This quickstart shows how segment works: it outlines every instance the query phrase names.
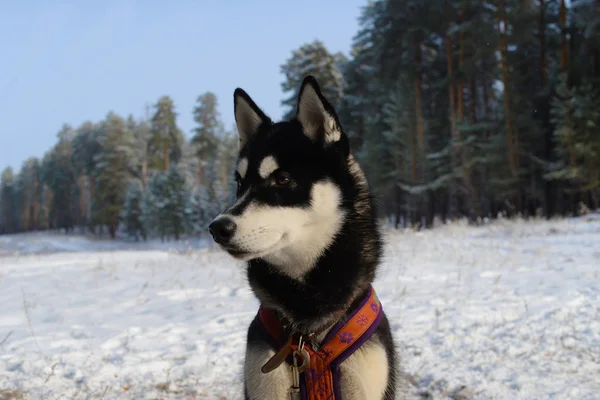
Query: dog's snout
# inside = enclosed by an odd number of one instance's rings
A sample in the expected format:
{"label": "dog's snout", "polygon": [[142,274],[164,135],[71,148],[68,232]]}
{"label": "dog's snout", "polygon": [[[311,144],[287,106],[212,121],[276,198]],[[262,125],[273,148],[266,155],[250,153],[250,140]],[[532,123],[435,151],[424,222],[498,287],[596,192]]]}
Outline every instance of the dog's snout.
{"label": "dog's snout", "polygon": [[229,242],[233,236],[237,227],[235,223],[232,219],[223,217],[215,220],[209,225],[209,230],[215,241],[220,244],[225,244]]}

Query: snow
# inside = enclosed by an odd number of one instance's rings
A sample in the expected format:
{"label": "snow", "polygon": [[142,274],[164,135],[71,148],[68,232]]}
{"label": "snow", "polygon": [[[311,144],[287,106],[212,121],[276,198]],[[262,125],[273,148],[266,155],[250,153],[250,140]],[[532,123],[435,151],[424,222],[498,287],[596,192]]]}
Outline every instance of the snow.
{"label": "snow", "polygon": [[33,233],[10,235],[0,235],[0,257],[7,256],[15,256],[31,254],[47,254],[59,252],[83,252],[129,250],[155,250],[160,249],[166,251],[190,251],[196,249],[200,249],[212,244],[212,240],[206,237],[198,238],[185,238],[179,241],[153,239],[145,242],[137,242],[133,240],[117,240],[117,241],[97,239],[92,235],[85,236],[81,235],[67,235],[60,233],[37,232]]}
{"label": "snow", "polygon": [[[246,283],[243,266],[204,241],[137,244],[94,240],[78,236],[39,233],[0,237],[0,399],[11,391],[32,399],[84,398],[97,399],[239,399],[241,388],[241,370],[247,326],[255,314],[258,305]],[[425,232],[387,232],[386,257],[374,285],[388,315],[404,359],[402,364],[411,382],[408,397],[496,399],[599,399],[600,387],[600,215],[591,215],[578,218],[548,221],[496,221],[479,229],[456,223]]]}

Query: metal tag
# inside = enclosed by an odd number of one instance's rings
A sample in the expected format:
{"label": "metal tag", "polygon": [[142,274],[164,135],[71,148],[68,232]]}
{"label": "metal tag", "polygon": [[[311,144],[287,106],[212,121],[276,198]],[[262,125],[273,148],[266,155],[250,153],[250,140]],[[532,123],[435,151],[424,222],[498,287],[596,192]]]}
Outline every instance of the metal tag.
{"label": "metal tag", "polygon": [[298,363],[296,355],[297,349],[293,354],[293,365],[291,366],[292,372],[292,386],[290,389],[290,400],[301,400],[300,383],[300,372],[298,367]]}

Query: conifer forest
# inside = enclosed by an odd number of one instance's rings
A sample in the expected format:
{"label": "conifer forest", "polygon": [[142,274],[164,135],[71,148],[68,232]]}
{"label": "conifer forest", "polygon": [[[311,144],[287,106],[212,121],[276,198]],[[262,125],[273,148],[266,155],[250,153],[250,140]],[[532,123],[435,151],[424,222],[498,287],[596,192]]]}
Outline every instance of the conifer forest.
{"label": "conifer forest", "polygon": [[[281,60],[283,103],[289,111],[284,117],[293,116],[297,92],[305,75],[314,74],[328,100],[336,107],[345,132],[349,135],[353,151],[368,175],[381,217],[396,227],[429,228],[436,222],[467,218],[473,225],[500,216],[545,217],[577,215],[600,207],[600,0],[534,0],[430,1],[376,0],[364,3],[350,54],[331,53],[319,39],[291,50],[288,60]],[[143,117],[108,112],[104,119],[73,126],[66,122],[56,135],[56,142],[41,159],[30,157],[19,170],[3,169],[0,180],[0,233],[48,230],[77,231],[142,240],[150,237],[172,239],[206,233],[209,222],[236,196],[233,176],[237,155],[237,133],[223,125],[218,103],[224,101],[209,91],[199,95],[194,110],[179,110],[167,93],[155,101]],[[192,111],[196,125],[192,134],[185,133],[178,127],[177,114]],[[232,94],[237,81],[231,76]]]}

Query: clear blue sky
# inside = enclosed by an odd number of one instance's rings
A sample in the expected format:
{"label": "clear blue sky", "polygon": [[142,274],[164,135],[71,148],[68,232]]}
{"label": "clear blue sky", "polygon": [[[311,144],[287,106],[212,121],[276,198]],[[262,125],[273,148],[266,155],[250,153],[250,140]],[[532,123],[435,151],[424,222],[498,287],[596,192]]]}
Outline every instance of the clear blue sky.
{"label": "clear blue sky", "polygon": [[30,156],[41,157],[56,142],[56,134],[64,122],[76,127],[85,120],[99,121],[110,109],[125,116],[130,113],[142,117],[146,104],[154,103],[162,94],[173,97],[179,115],[178,124],[188,135],[193,126],[191,111],[198,95],[209,90],[215,92],[219,99],[222,117],[227,127],[234,123],[232,94],[236,86],[244,88],[271,118],[279,118],[283,114],[280,66],[291,54],[292,50],[314,39],[321,39],[331,52],[343,51],[348,56],[352,38],[357,31],[360,9],[368,0],[305,0],[301,1],[267,0],[106,0],[57,1],[53,0],[0,1],[0,170],[9,165],[16,169]]}

